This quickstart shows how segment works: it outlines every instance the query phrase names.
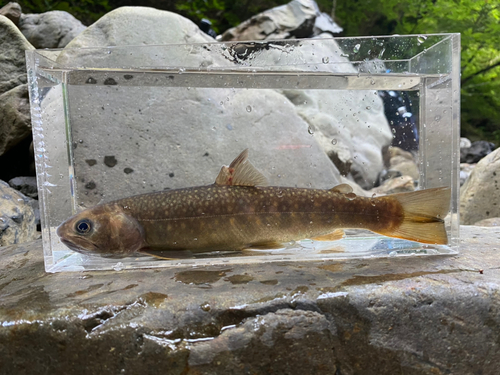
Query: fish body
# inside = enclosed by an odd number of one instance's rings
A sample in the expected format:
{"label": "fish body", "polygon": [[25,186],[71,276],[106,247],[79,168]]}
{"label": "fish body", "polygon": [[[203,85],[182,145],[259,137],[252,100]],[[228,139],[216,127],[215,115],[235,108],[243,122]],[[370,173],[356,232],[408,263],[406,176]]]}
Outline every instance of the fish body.
{"label": "fish body", "polygon": [[195,252],[218,250],[240,250],[253,247],[274,247],[282,243],[307,238],[324,240],[339,239],[338,228],[360,228],[390,236],[430,243],[448,243],[442,218],[448,212],[450,192],[448,188],[439,188],[372,198],[356,196],[348,185],[343,184],[328,190],[264,186],[264,178],[247,160],[246,150],[228,167],[223,167],[214,185],[177,189],[129,197],[87,209],[64,222],[57,230],[62,242],[75,251],[117,256],[127,256],[139,251],[152,254],[156,251],[176,251],[188,250]]}

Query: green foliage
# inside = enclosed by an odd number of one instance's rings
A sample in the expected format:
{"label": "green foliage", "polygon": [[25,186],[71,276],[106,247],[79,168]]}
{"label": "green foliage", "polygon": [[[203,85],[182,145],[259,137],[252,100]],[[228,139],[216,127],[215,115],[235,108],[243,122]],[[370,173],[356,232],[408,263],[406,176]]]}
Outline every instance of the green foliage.
{"label": "green foliage", "polygon": [[473,139],[481,138],[500,144],[500,4],[500,0],[357,0],[338,0],[335,15],[344,30],[346,36],[396,34],[422,34],[452,32],[460,32],[462,48],[461,65],[461,110],[462,134]]}

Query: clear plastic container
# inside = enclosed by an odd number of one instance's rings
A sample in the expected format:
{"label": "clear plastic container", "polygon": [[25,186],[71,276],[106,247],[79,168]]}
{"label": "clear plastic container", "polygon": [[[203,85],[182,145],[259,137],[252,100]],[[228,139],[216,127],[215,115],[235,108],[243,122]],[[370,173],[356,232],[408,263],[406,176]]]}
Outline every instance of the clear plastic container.
{"label": "clear plastic container", "polygon": [[[456,253],[459,239],[458,201],[459,144],[459,96],[460,34],[290,40],[201,44],[188,44],[26,51],[36,163],[40,202],[45,264],[47,272],[197,265],[275,261],[296,261],[347,258]],[[140,255],[117,260],[73,252],[61,243],[55,231],[62,222],[80,210],[128,196],[162,190],[212,184],[222,165],[227,165],[247,147],[252,164],[268,178],[269,185],[328,189],[351,178],[368,189],[379,181],[384,165],[381,148],[388,145],[396,135],[402,140],[397,146],[412,152],[419,174],[414,180],[417,189],[447,186],[451,188],[450,212],[446,219],[449,245],[432,245],[381,236],[367,231],[347,230],[345,239],[333,242],[302,241],[288,244],[281,249],[246,252],[207,252],[188,259],[166,260]],[[393,124],[389,113],[385,117],[383,95],[403,96],[406,104],[396,109],[407,124]]]}

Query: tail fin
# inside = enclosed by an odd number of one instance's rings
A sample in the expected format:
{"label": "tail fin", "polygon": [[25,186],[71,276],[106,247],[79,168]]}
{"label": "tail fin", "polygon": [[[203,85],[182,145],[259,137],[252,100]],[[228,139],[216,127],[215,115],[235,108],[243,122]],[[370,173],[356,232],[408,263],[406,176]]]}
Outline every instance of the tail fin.
{"label": "tail fin", "polygon": [[405,193],[392,194],[391,197],[397,199],[403,208],[404,214],[404,219],[400,226],[389,233],[382,233],[389,236],[425,243],[436,244],[447,244],[448,240],[443,218],[447,215],[450,205],[451,188],[444,187],[421,190],[413,192]]}

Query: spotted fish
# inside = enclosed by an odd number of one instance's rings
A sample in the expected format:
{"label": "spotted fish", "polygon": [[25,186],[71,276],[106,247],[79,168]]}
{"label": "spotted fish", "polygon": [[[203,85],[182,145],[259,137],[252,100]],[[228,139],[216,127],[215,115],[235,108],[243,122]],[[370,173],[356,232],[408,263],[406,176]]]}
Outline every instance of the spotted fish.
{"label": "spotted fish", "polygon": [[357,228],[366,229],[383,235],[432,244],[446,244],[448,241],[443,218],[449,212],[450,188],[436,188],[379,197],[358,197],[349,185],[341,184],[329,190],[266,186],[266,179],[248,160],[248,150],[244,150],[229,166],[222,167],[213,185],[184,188],[134,196],[99,205],[81,212],[63,222],[56,230],[63,244],[75,251],[114,257],[130,256],[136,252],[175,259],[185,252],[200,252],[220,250],[241,250],[249,248],[276,248],[286,242],[308,238],[322,241],[342,238],[341,228]]}

